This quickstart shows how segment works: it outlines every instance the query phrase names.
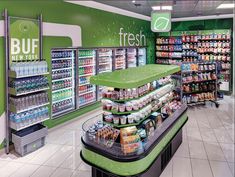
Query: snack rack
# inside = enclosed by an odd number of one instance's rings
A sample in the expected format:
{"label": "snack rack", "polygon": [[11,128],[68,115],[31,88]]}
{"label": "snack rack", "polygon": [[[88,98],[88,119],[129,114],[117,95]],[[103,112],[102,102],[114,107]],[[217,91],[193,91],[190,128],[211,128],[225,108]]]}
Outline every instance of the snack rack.
{"label": "snack rack", "polygon": [[183,62],[181,66],[181,98],[182,102],[188,105],[192,105],[205,104],[206,101],[214,102],[217,108],[219,105],[217,101],[218,84],[217,63],[215,62]]}
{"label": "snack rack", "polygon": [[[168,106],[173,98],[172,92],[173,86],[170,80],[166,80],[156,87],[154,83],[149,84],[155,81],[170,75],[176,72],[180,71],[180,67],[176,66],[162,65],[149,65],[106,73],[91,77],[90,81],[93,84],[116,88],[107,92],[103,92],[103,100],[119,104],[119,108],[113,105],[111,109],[109,104],[103,103],[104,114],[86,121],[83,125],[83,134],[82,139],[83,147],[81,153],[82,159],[87,163],[92,166],[92,176],[96,177],[101,176],[110,176],[114,177],[125,176],[138,176],[142,177],[153,176],[159,176],[181,143],[182,141],[182,127],[187,121],[187,113],[186,115],[187,106],[183,104],[170,114],[165,115],[163,123],[159,117],[161,113],[155,111],[164,110],[166,104]],[[124,92],[123,99],[121,93],[123,90],[128,91],[132,90],[132,97],[127,97]],[[135,110],[135,105],[134,100],[142,104],[139,108]],[[128,106],[130,101],[132,101],[132,111]],[[110,115],[115,115],[110,122]],[[138,88],[138,95],[135,94],[136,88]],[[122,108],[125,103],[126,107]],[[117,96],[117,91],[118,93],[120,97]],[[122,116],[127,115],[127,117]]]}

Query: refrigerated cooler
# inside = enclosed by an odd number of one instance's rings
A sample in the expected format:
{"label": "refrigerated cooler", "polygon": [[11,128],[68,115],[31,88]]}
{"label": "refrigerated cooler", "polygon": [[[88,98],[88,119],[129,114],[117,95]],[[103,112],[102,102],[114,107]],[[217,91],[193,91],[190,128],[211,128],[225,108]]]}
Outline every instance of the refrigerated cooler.
{"label": "refrigerated cooler", "polygon": [[96,86],[91,84],[90,83],[90,77],[96,74],[96,50],[92,49],[78,49],[78,85],[77,83],[78,90],[77,88],[78,96],[77,100],[78,106],[79,107],[83,107],[89,104],[96,102]]}
{"label": "refrigerated cooler", "polygon": [[137,67],[137,48],[127,48],[126,53],[127,51],[127,67],[129,68],[133,67]]}
{"label": "refrigerated cooler", "polygon": [[138,51],[138,66],[141,66],[146,65],[146,48],[139,48]]}
{"label": "refrigerated cooler", "polygon": [[51,75],[52,81],[52,95],[51,93],[52,99],[52,118],[55,118],[67,112],[71,111],[75,109],[75,73],[75,64],[76,50],[72,49],[56,49],[51,51],[51,55],[52,61],[51,59],[52,77]]}
{"label": "refrigerated cooler", "polygon": [[114,50],[114,70],[117,70],[126,69],[126,49],[124,48],[117,48],[115,49]]}

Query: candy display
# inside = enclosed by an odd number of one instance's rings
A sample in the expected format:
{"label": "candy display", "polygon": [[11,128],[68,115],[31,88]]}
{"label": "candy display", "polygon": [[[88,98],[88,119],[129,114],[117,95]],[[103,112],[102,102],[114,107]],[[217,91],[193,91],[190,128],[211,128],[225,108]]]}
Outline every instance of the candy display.
{"label": "candy display", "polygon": [[207,101],[215,101],[216,97],[215,96],[215,92],[206,92],[202,93],[188,95],[184,95],[182,99],[183,103],[189,104],[191,103],[195,103]]}
{"label": "candy display", "polygon": [[75,54],[75,50],[71,50],[67,49],[69,50],[52,50],[52,55],[51,53],[52,60],[52,64],[51,62],[52,68],[52,115],[55,116],[59,115],[59,114],[64,112],[75,108],[74,99],[74,83],[75,85],[74,74]]}

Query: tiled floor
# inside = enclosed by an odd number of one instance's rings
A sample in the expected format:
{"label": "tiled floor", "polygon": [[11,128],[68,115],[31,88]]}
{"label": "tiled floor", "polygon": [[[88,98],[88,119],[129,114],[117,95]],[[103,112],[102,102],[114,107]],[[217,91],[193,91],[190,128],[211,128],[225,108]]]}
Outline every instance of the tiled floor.
{"label": "tiled floor", "polygon": [[[214,105],[210,105],[191,108],[188,110],[189,121],[183,129],[183,142],[172,159],[167,166],[161,176],[162,177],[230,177],[234,176],[234,132],[233,99],[227,96],[224,100],[220,101],[220,106],[217,110]],[[0,177],[29,177],[27,176],[37,177],[91,177],[90,167],[83,163],[80,157],[81,144],[80,139],[82,132],[82,124],[88,117],[92,117],[101,113],[100,109],[93,112],[84,116],[78,120],[70,122],[50,130],[49,134],[47,137],[47,144],[42,148],[24,157],[18,157],[14,152],[8,155],[4,154],[0,155]]]}

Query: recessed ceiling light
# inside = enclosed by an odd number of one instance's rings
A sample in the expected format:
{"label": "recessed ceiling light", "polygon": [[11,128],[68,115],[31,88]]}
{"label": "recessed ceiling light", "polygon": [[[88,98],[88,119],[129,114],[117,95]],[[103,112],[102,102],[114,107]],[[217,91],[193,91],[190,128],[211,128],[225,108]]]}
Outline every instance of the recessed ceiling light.
{"label": "recessed ceiling light", "polygon": [[152,9],[155,10],[161,10],[161,6],[152,6]]}
{"label": "recessed ceiling light", "polygon": [[155,10],[172,10],[172,6],[152,6],[152,9]]}
{"label": "recessed ceiling light", "polygon": [[235,4],[231,3],[227,3],[225,4],[221,4],[216,8],[219,9],[225,9],[234,8],[235,6]]}
{"label": "recessed ceiling light", "polygon": [[133,0],[132,1],[132,3],[135,3],[137,1]]}
{"label": "recessed ceiling light", "polygon": [[162,6],[161,9],[164,10],[172,10],[172,6]]}

